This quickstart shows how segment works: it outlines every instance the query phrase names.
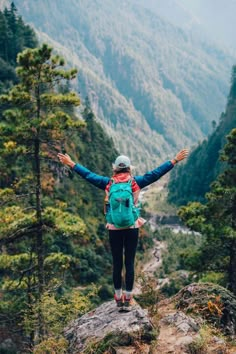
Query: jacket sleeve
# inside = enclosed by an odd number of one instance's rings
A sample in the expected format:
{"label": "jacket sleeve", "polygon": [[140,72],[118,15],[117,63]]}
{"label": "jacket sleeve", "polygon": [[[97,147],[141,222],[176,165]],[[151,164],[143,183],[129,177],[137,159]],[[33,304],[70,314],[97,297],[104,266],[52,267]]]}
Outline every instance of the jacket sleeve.
{"label": "jacket sleeve", "polygon": [[102,176],[94,173],[92,172],[88,169],[81,165],[77,163],[73,168],[73,170],[83,178],[95,186],[103,190],[105,190],[107,184],[109,183],[110,179],[109,177]]}
{"label": "jacket sleeve", "polygon": [[134,176],[134,178],[141,189],[151,184],[159,179],[173,168],[174,166],[171,161],[167,161],[161,165],[153,170],[146,173],[142,176]]}

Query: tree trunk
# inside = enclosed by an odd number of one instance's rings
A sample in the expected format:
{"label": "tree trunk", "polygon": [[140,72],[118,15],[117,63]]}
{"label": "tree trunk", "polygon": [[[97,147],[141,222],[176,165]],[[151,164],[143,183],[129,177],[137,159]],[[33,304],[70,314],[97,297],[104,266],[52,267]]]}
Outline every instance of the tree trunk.
{"label": "tree trunk", "polygon": [[[32,278],[31,271],[33,262],[32,259],[32,254],[33,250],[31,249],[29,268],[29,271],[27,279],[27,303],[29,318],[32,319],[33,317],[33,303],[32,298],[33,292],[32,287]],[[35,335],[34,327],[32,326],[29,336],[30,338],[30,344],[33,348],[34,343]]]}
{"label": "tree trunk", "polygon": [[231,243],[230,251],[230,255],[229,272],[229,288],[236,296],[236,240],[233,240]]}
{"label": "tree trunk", "polygon": [[[229,273],[229,288],[236,296],[236,239],[234,239],[231,241],[230,254]],[[232,198],[232,228],[235,232],[236,228],[236,195],[234,194]]]}
{"label": "tree trunk", "polygon": [[35,141],[35,149],[34,153],[35,161],[35,165],[36,187],[36,208],[37,228],[36,235],[37,233],[36,245],[36,249],[38,264],[38,294],[39,308],[38,313],[39,329],[38,327],[39,333],[39,338],[43,338],[44,334],[43,316],[41,309],[41,304],[40,306],[42,296],[44,291],[44,285],[45,281],[44,276],[44,254],[43,235],[42,226],[43,222],[42,221],[41,188],[41,173],[40,158],[39,154],[40,150],[40,142],[38,138]]}

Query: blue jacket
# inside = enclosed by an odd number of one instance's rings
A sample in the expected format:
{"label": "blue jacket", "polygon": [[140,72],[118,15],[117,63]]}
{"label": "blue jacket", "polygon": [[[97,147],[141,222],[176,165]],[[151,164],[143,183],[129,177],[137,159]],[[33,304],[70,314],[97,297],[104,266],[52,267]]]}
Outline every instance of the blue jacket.
{"label": "blue jacket", "polygon": [[[141,176],[134,176],[134,178],[140,188],[141,189],[151,184],[159,179],[173,168],[174,165],[173,165],[171,161],[166,161],[166,162],[162,164],[158,167],[153,170],[148,172]],[[102,176],[90,171],[90,170],[81,165],[77,163],[74,167],[73,170],[77,173],[83,178],[95,186],[103,190],[105,190],[105,189],[111,178],[109,177]]]}

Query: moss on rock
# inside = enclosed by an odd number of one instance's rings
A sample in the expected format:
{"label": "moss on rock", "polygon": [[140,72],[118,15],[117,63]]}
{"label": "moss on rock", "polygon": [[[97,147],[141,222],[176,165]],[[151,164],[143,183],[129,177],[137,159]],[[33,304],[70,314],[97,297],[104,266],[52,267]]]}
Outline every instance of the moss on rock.
{"label": "moss on rock", "polygon": [[208,322],[215,325],[216,327],[221,329],[226,335],[236,335],[236,296],[228,290],[216,284],[210,283],[192,283],[181,290],[175,295],[174,299],[176,302],[176,308],[183,310],[187,313],[191,312],[193,315],[200,316]]}

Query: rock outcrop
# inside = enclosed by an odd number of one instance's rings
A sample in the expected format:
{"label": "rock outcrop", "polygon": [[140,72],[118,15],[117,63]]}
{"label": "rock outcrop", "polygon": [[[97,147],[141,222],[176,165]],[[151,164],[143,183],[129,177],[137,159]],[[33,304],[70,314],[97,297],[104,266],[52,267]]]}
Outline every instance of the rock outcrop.
{"label": "rock outcrop", "polygon": [[65,329],[64,334],[69,343],[69,353],[77,354],[82,353],[99,353],[108,350],[111,348],[117,348],[117,350],[114,349],[114,353],[121,353],[122,351],[121,346],[132,346],[132,344],[136,342],[149,344],[152,340],[156,338],[156,334],[153,326],[148,316],[147,311],[143,309],[136,303],[130,312],[119,312],[114,301],[109,301],[101,305],[94,310],[86,314],[80,318],[70,323],[68,327]]}
{"label": "rock outcrop", "polygon": [[208,322],[219,328],[224,334],[231,336],[235,338],[236,332],[236,297],[233,293],[222,287],[216,284],[208,283],[193,283],[183,288],[172,300],[176,301],[176,307],[195,316],[199,316]]}
{"label": "rock outcrop", "polygon": [[157,313],[149,310],[152,315],[150,319],[147,310],[143,309],[136,303],[131,312],[119,312],[114,301],[110,301],[105,303],[69,324],[65,330],[64,334],[69,343],[68,354],[100,354],[104,353],[121,354],[170,354],[209,353],[236,354],[236,348],[234,344],[236,328],[236,297],[228,290],[215,284],[207,283],[194,283],[185,287],[173,297],[164,299],[158,302]]}

